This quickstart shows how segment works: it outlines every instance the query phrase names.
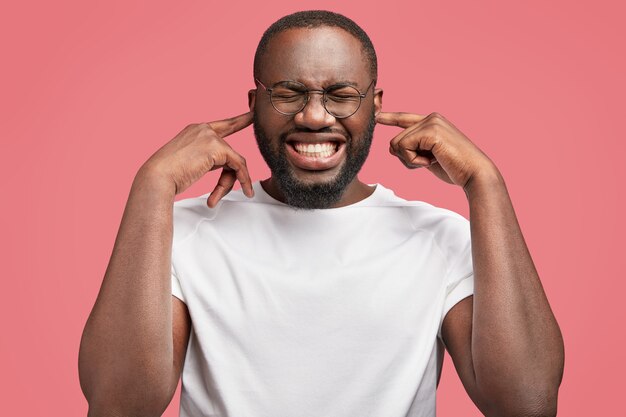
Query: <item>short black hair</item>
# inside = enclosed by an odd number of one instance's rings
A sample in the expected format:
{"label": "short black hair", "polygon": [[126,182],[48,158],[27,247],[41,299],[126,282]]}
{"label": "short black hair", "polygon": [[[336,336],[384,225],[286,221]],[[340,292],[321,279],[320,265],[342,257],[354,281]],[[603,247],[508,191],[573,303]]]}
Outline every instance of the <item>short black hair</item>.
{"label": "short black hair", "polygon": [[263,55],[266,51],[271,40],[276,35],[291,28],[313,28],[326,26],[341,28],[355,37],[361,44],[365,55],[369,63],[370,74],[373,79],[377,80],[377,56],[373,45],[369,37],[363,29],[350,19],[340,14],[334,12],[323,10],[310,10],[306,11],[301,11],[282,17],[271,25],[264,33],[259,42],[254,58],[254,62],[253,69],[255,78],[258,78],[260,71],[260,62]]}

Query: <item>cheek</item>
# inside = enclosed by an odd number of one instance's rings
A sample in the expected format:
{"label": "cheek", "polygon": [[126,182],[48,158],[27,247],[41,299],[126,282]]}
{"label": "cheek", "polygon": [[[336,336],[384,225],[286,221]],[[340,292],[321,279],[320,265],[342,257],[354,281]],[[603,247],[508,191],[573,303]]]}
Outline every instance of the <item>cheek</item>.
{"label": "cheek", "polygon": [[363,116],[359,116],[358,118],[350,118],[350,121],[344,121],[343,125],[353,139],[357,139],[363,136],[366,132],[368,127],[368,123],[369,119]]}
{"label": "cheek", "polygon": [[258,141],[262,141],[265,145],[265,147],[273,153],[278,153],[280,145],[280,137],[281,131],[276,128],[275,124],[259,113],[255,113],[255,122],[254,129]]}
{"label": "cheek", "polygon": [[255,112],[256,120],[258,121],[263,129],[270,138],[273,138],[285,132],[290,128],[290,123],[294,119],[277,113],[269,104],[269,107],[264,105],[259,107],[258,103]]}
{"label": "cheek", "polygon": [[372,117],[374,117],[374,108],[373,103],[369,102],[367,103],[363,102],[357,113],[350,117],[344,120],[344,125],[349,129],[358,131],[362,132],[367,130],[369,124]]}

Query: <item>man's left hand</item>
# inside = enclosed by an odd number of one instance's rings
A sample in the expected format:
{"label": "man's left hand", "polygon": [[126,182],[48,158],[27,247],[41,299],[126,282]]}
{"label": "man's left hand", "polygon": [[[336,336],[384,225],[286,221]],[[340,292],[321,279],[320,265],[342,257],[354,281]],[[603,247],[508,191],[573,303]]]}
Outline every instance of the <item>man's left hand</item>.
{"label": "man's left hand", "polygon": [[390,153],[398,157],[405,166],[412,169],[426,167],[442,180],[465,188],[471,179],[480,174],[488,174],[497,173],[497,169],[491,160],[458,129],[441,115],[437,113],[432,113],[427,116],[400,112],[393,113],[387,112],[380,112],[376,117],[376,122],[380,124],[400,127],[405,129],[390,141]]}

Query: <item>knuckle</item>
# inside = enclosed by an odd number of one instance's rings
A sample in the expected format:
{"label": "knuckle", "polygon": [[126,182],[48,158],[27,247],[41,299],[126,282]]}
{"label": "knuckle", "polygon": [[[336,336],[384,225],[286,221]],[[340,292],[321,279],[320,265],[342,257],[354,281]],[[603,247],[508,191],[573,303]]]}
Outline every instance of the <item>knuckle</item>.
{"label": "knuckle", "polygon": [[405,151],[411,148],[415,148],[415,146],[413,142],[411,137],[408,136],[404,136],[398,143],[398,147],[403,151]]}
{"label": "knuckle", "polygon": [[430,120],[433,125],[438,126],[445,126],[447,122],[447,121],[444,116],[439,113],[432,113],[432,117]]}
{"label": "knuckle", "polygon": [[212,131],[212,129],[208,123],[201,123],[197,125],[198,130],[201,132],[207,132]]}
{"label": "knuckle", "polygon": [[407,150],[408,151],[403,152],[403,157],[407,162],[408,163],[413,164],[412,160],[414,156],[414,153],[411,152]]}
{"label": "knuckle", "polygon": [[440,132],[440,128],[437,124],[432,124],[425,128],[424,133],[427,137],[434,138],[432,139],[437,138],[437,137]]}
{"label": "knuckle", "polygon": [[215,146],[221,149],[232,149],[228,143],[222,138],[217,135],[212,135],[211,139],[212,139],[211,143]]}
{"label": "knuckle", "polygon": [[232,150],[231,155],[231,159],[233,162],[235,164],[239,166],[245,167],[246,166],[246,162],[245,158],[238,153],[236,151]]}
{"label": "knuckle", "polygon": [[229,145],[227,143],[217,136],[211,135],[209,135],[206,143],[208,144],[209,148],[216,152],[220,152],[224,153],[229,149]]}
{"label": "knuckle", "polygon": [[410,169],[414,169],[418,167],[411,163],[406,161],[407,160],[402,159],[402,162],[406,168]]}

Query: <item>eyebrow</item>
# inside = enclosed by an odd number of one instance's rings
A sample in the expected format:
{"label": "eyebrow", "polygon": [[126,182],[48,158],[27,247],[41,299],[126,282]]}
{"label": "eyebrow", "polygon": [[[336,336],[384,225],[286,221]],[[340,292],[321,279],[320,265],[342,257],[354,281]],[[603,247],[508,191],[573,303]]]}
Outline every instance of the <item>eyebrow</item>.
{"label": "eyebrow", "polygon": [[301,86],[304,86],[305,89],[308,89],[308,87],[302,83],[295,80],[284,80],[282,81],[277,82],[280,83],[284,83],[290,88],[296,90],[298,89],[299,90]]}
{"label": "eyebrow", "polygon": [[354,82],[350,81],[345,81],[341,80],[343,81],[338,81],[331,84],[327,87],[325,88],[331,87],[337,85],[344,85],[351,86],[357,88],[358,88],[358,84]]}
{"label": "eyebrow", "polygon": [[[354,87],[358,89],[359,88],[357,83],[353,82],[354,81],[340,80],[342,81],[337,81],[330,83],[324,87],[321,88],[327,89],[331,87],[338,86],[350,86]],[[283,80],[283,82],[293,85],[302,84],[303,86],[304,84],[307,89],[311,90],[311,88],[310,88],[303,83],[295,80]]]}

